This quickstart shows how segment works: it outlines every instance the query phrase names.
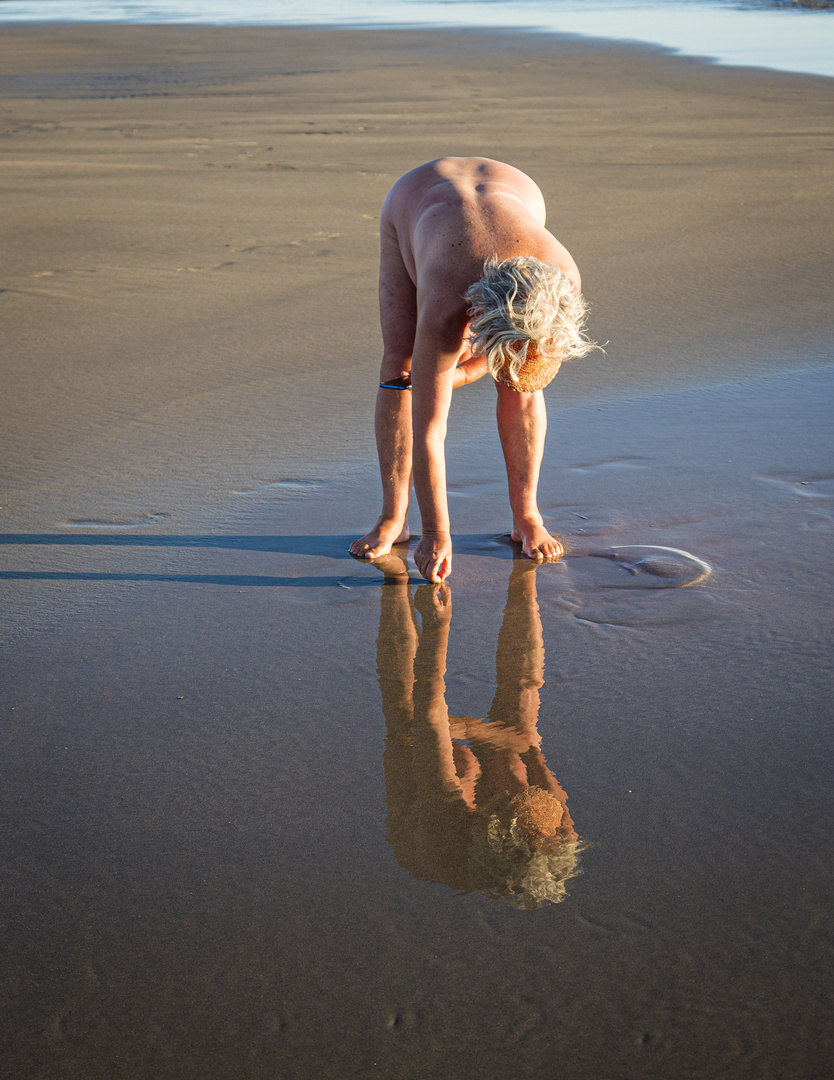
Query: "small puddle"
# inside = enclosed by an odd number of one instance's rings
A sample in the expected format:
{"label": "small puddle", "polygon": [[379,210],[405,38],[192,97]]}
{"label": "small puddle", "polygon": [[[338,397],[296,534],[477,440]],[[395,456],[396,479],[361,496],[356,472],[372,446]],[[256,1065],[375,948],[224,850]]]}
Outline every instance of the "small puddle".
{"label": "small puddle", "polygon": [[621,545],[603,550],[586,552],[583,557],[606,559],[615,564],[619,573],[613,578],[595,583],[598,587],[607,588],[656,589],[683,588],[699,583],[711,574],[711,568],[706,562],[683,550],[664,546],[644,545]]}

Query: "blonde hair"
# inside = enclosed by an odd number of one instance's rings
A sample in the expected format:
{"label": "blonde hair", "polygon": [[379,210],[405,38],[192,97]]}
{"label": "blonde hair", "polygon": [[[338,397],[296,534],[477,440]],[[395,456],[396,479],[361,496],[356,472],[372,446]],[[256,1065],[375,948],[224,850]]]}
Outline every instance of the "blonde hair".
{"label": "blonde hair", "polygon": [[549,838],[536,850],[530,849],[524,831],[519,829],[515,818],[507,828],[496,813],[488,821],[485,847],[480,852],[481,869],[490,885],[482,884],[482,890],[489,898],[505,900],[518,909],[535,910],[545,902],[556,904],[562,902],[567,896],[566,882],[580,873],[579,856],[584,847],[581,840],[565,840],[558,836]]}
{"label": "blonde hair", "polygon": [[530,257],[517,257],[501,261],[492,256],[485,264],[483,277],[469,288],[464,297],[469,304],[470,327],[469,342],[471,355],[486,357],[490,373],[499,381],[517,383],[520,370],[526,363],[529,343],[534,343],[539,357],[556,361],[583,356],[600,347],[584,334],[588,305],[569,276],[552,264]]}

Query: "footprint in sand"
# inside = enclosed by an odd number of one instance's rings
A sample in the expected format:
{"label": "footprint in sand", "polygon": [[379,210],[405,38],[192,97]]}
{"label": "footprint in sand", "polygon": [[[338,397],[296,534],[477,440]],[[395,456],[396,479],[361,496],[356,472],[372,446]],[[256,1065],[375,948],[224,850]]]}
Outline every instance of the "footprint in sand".
{"label": "footprint in sand", "polygon": [[604,587],[613,588],[684,588],[698,583],[711,574],[711,566],[686,551],[669,547],[648,545],[622,545],[604,550],[589,552],[587,556],[608,559],[614,562],[626,572],[622,579],[606,583]]}

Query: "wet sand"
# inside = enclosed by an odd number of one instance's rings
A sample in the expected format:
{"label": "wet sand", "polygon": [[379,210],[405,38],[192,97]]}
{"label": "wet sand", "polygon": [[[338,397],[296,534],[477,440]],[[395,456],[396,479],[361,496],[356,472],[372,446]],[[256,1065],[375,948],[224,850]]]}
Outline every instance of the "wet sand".
{"label": "wet sand", "polygon": [[[830,432],[830,80],[707,67],[647,50],[488,35],[72,27],[3,30],[4,205],[14,207],[0,296],[6,341],[3,432],[4,770],[4,1066],[17,1077],[484,1077],[506,1072],[584,1077],[827,1077],[830,1049],[831,541],[834,528],[834,460]],[[391,180],[414,163],[446,152],[487,153],[525,167],[545,190],[554,230],[578,258],[606,356],[565,367],[554,384],[541,507],[570,548],[564,562],[526,574],[502,534],[508,513],[489,387],[481,382],[456,400],[448,457],[457,556],[442,627],[428,592],[349,559],[344,548],[376,511],[370,423],[379,340],[375,322],[376,209]],[[484,838],[451,843],[438,790],[451,754],[464,773],[469,749],[490,772],[495,752],[519,753],[531,777],[556,785],[582,844],[560,903],[514,906],[472,861]],[[530,646],[516,663],[508,631]]]}

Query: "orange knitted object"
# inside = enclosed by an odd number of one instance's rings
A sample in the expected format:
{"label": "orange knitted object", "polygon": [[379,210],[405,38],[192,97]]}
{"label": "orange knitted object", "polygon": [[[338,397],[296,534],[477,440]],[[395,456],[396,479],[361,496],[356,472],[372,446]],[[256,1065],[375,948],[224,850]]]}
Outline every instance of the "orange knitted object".
{"label": "orange knitted object", "polygon": [[536,851],[542,840],[555,835],[562,821],[565,808],[554,795],[536,786],[528,786],[511,800],[510,807],[516,818],[517,825],[524,835],[529,847]]}
{"label": "orange knitted object", "polygon": [[533,393],[543,388],[550,383],[558,371],[562,360],[546,356],[541,356],[537,344],[531,341],[528,345],[525,361],[518,374],[518,379],[515,383],[508,377],[495,377],[496,381],[509,388],[518,392]]}

